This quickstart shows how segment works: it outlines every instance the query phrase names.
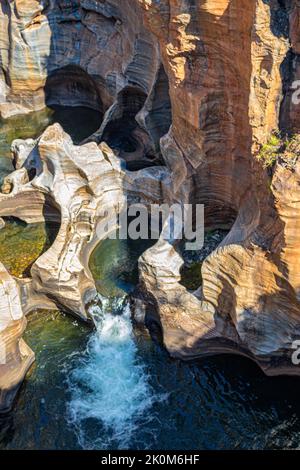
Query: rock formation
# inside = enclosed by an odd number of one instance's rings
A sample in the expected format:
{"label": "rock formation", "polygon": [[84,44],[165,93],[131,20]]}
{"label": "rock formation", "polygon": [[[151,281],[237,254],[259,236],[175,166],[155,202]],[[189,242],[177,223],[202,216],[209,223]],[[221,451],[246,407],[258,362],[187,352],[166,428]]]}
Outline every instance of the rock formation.
{"label": "rock formation", "polygon": [[[101,239],[101,232],[97,231],[97,225],[108,223],[112,211],[117,207],[119,211],[128,200],[132,199],[147,205],[152,202],[160,203],[171,198],[170,178],[168,170],[164,167],[148,168],[132,173],[123,169],[121,162],[104,142],[99,146],[93,142],[78,147],[74,145],[71,139],[58,124],[48,127],[35,144],[31,141],[15,141],[13,148],[18,169],[5,178],[0,197],[0,213],[4,216],[10,215],[21,219],[28,223],[50,220],[60,223],[60,228],[53,245],[31,266],[31,279],[16,280],[4,268],[2,277],[3,289],[8,294],[3,296],[1,310],[9,312],[9,316],[3,315],[0,333],[2,348],[7,352],[11,342],[19,344],[19,339],[23,329],[15,332],[13,326],[17,320],[25,325],[25,315],[34,309],[59,307],[84,320],[88,320],[88,307],[96,298],[96,287],[88,266],[89,257],[93,249]],[[18,380],[24,378],[24,365],[22,367]],[[35,174],[30,181],[29,174]],[[7,355],[7,364],[11,358]]]}
{"label": "rock formation", "polygon": [[[183,260],[176,244],[162,238],[139,260],[140,280],[135,299],[136,318],[142,318],[153,333],[160,332],[166,348],[174,356],[185,359],[220,353],[239,353],[257,362],[267,374],[299,374],[299,369],[291,360],[293,341],[299,339],[300,330],[299,219],[299,123],[299,26],[300,4],[298,0],[95,0],[16,0],[0,4],[0,111],[2,118],[56,105],[85,106],[98,110],[103,118],[98,130],[80,146],[75,146],[59,125],[52,126],[36,141],[16,141],[12,148],[16,162],[16,171],[6,177],[0,199],[0,216],[14,215],[28,222],[51,220],[60,221],[60,230],[53,246],[32,265],[31,279],[15,280],[2,266],[0,276],[5,294],[1,311],[6,313],[0,329],[2,342],[9,352],[9,366],[16,376],[7,378],[5,367],[0,373],[1,404],[6,409],[33,358],[20,338],[25,325],[24,315],[37,306],[58,306],[84,319],[95,294],[95,285],[88,268],[88,258],[97,241],[96,228],[105,208],[110,209],[129,197],[146,203],[177,202],[205,205],[206,229],[226,228],[229,234],[202,264],[202,283],[194,294],[179,284]],[[260,156],[262,146],[268,143],[274,130],[280,131],[282,142],[293,140],[294,144],[277,149],[274,166],[267,168]]]}
{"label": "rock formation", "polygon": [[[296,77],[297,61],[296,41],[299,6],[297,2],[258,1],[150,2],[140,1],[145,11],[146,23],[159,40],[165,69],[169,78],[173,117],[171,131],[161,140],[163,154],[167,163],[170,155],[180,168],[175,173],[177,188],[190,176],[193,182],[189,201],[205,203],[207,226],[229,225],[232,229],[219,247],[207,258],[202,267],[202,288],[196,297],[178,286],[179,268],[182,263],[175,250],[168,245],[155,247],[143,256],[140,262],[142,285],[146,298],[157,306],[158,315],[148,314],[162,326],[166,346],[173,355],[186,358],[221,352],[238,352],[254,359],[269,374],[300,372],[291,362],[292,342],[299,336],[299,287],[297,277],[297,182],[298,165],[288,169],[279,158],[271,175],[257,163],[256,155],[260,146],[268,140],[272,131],[280,126],[284,116],[284,128],[298,132],[293,101],[285,88]],[[169,251],[169,263],[162,266],[159,251]],[[166,277],[173,280],[166,290],[163,286]]]}

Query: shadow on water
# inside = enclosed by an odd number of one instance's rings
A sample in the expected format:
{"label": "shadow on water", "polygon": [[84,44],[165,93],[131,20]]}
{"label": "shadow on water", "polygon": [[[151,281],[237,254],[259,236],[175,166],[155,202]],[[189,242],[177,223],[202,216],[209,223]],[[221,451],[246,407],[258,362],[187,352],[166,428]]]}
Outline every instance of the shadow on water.
{"label": "shadow on water", "polygon": [[63,128],[66,133],[70,135],[74,143],[78,145],[85,139],[94,133],[99,128],[99,121],[101,124],[101,113],[92,109],[84,107],[73,107],[54,105],[50,107],[53,113],[51,119],[52,123],[58,122]]}

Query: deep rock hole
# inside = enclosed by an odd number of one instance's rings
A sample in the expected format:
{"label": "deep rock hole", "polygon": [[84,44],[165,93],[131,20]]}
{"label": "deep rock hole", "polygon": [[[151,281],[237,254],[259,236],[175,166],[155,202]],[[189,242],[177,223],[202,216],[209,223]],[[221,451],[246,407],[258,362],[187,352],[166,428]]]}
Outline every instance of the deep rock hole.
{"label": "deep rock hole", "polygon": [[95,81],[82,69],[76,66],[67,66],[53,72],[48,76],[45,88],[45,98],[47,107],[52,110],[51,123],[58,122],[71,137],[75,144],[79,144],[94,133],[100,127],[103,120],[104,108],[98,87]]}
{"label": "deep rock hole", "polygon": [[[50,73],[45,86],[45,93],[46,105],[52,112],[50,123],[58,122],[72,138],[75,144],[79,144],[88,139],[104,141],[116,152],[119,157],[125,161],[127,170],[134,171],[156,165],[164,164],[160,151],[160,138],[168,132],[172,121],[168,79],[162,65],[159,71],[154,88],[148,97],[145,91],[136,85],[130,85],[121,90],[116,98],[111,114],[99,137],[97,133],[100,129],[108,108],[101,96],[106,96],[108,90],[103,89],[90,75],[78,66],[71,65],[56,70]],[[147,130],[142,127],[138,121],[137,117],[148,99],[150,104],[147,110],[144,124]]]}

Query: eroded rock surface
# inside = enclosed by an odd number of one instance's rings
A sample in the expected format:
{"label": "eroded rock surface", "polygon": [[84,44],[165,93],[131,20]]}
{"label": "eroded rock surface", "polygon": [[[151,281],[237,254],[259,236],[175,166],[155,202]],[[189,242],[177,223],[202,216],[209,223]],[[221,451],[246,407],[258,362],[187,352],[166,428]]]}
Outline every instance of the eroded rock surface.
{"label": "eroded rock surface", "polygon": [[[57,305],[82,318],[87,318],[87,306],[95,294],[95,284],[87,267],[90,251],[96,244],[95,228],[104,208],[110,208],[129,197],[146,202],[204,203],[206,228],[228,230],[228,235],[203,263],[199,288],[193,294],[180,284],[182,260],[176,245],[162,239],[140,258],[140,282],[136,300],[137,317],[143,318],[150,329],[161,331],[164,344],[173,356],[188,359],[211,354],[233,352],[245,355],[256,361],[269,374],[299,374],[299,368],[291,362],[293,340],[300,339],[299,262],[299,179],[298,148],[295,143],[293,162],[287,165],[288,154],[268,169],[257,157],[263,144],[267,143],[273,130],[277,129],[288,139],[299,133],[299,21],[299,0],[132,0],[20,1],[2,2],[0,13],[0,112],[2,117],[55,105],[83,105],[99,110],[103,118],[98,131],[81,146],[75,146],[58,125],[51,126],[37,141],[15,142],[16,171],[5,179],[0,200],[0,216],[14,215],[30,223],[46,219],[62,223],[54,245],[33,264],[30,280],[14,281],[23,316],[38,304]],[[18,345],[22,328],[10,338]]]}
{"label": "eroded rock surface", "polygon": [[[47,129],[34,145],[32,141],[16,141],[13,146],[17,170],[5,178],[0,197],[0,213],[20,218],[26,222],[37,222],[45,220],[60,222],[60,229],[54,242],[48,250],[38,258],[31,268],[30,279],[19,280],[10,276],[4,268],[0,278],[6,295],[2,299],[4,313],[7,308],[9,314],[8,318],[3,313],[0,335],[0,341],[11,342],[16,350],[20,341],[24,351],[27,345],[20,338],[26,323],[25,314],[38,307],[49,308],[59,307],[84,320],[88,320],[88,306],[95,300],[97,293],[94,281],[88,267],[89,257],[95,245],[101,241],[101,232],[97,231],[97,224],[105,224],[114,208],[121,210],[129,198],[147,205],[152,202],[160,203],[172,198],[171,183],[168,170],[163,167],[153,167],[132,173],[123,169],[122,163],[105,143],[99,146],[95,143],[90,143],[76,147],[58,123]],[[7,363],[4,367],[14,368],[12,361],[18,362],[16,358],[9,355],[6,358]],[[26,371],[20,355],[20,372],[19,379],[22,380]],[[16,319],[24,326],[15,331],[12,327]],[[27,367],[33,361],[27,360]]]}
{"label": "eroded rock surface", "polygon": [[170,80],[170,91],[173,113],[172,129],[162,141],[163,153],[170,166],[174,165],[177,187],[191,174],[193,186],[190,196],[193,202],[205,203],[207,226],[230,225],[231,229],[227,237],[202,265],[203,284],[197,294],[197,307],[195,298],[173,283],[167,290],[162,287],[168,270],[174,273],[172,279],[178,279],[181,262],[175,252],[171,250],[170,261],[162,270],[155,247],[141,259],[142,290],[154,297],[167,348],[177,357],[189,358],[222,351],[234,351],[247,355],[257,361],[268,374],[300,372],[291,362],[292,342],[299,336],[299,289],[296,271],[293,267],[297,259],[297,163],[293,169],[277,163],[271,174],[258,165],[255,156],[258,148],[269,139],[272,129],[278,128],[283,119],[285,129],[292,125],[294,132],[300,132],[294,118],[297,111],[285,88],[292,79],[288,65],[292,61],[296,71],[298,2],[256,1],[240,1],[174,2],[170,1],[156,2],[141,0],[148,26],[159,39],[164,65]]}
{"label": "eroded rock surface", "polygon": [[0,357],[0,408],[1,412],[8,411],[11,407],[12,402],[19,387],[34,359],[34,354],[22,339],[22,335],[26,327],[27,322],[22,308],[20,288],[14,278],[10,275],[2,264],[0,264],[0,277],[1,281],[0,286]]}

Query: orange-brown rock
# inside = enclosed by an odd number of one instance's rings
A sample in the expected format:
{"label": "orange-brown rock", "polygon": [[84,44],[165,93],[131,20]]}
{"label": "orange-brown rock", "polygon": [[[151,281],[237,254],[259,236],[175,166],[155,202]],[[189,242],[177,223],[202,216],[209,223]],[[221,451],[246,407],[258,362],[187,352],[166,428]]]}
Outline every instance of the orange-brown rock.
{"label": "orange-brown rock", "polygon": [[[284,87],[290,79],[289,68],[284,66],[292,53],[297,51],[298,17],[298,2],[205,1],[193,2],[174,1],[154,2],[141,0],[145,13],[146,22],[159,39],[165,68],[171,81],[170,92],[173,113],[172,130],[162,141],[167,158],[176,146],[182,170],[176,173],[178,186],[190,175],[195,185],[191,192],[192,201],[206,204],[206,224],[212,227],[233,223],[231,230],[218,249],[207,258],[202,267],[203,284],[197,295],[189,294],[175,282],[172,288],[165,289],[162,282],[165,277],[157,268],[159,261],[154,248],[143,256],[140,264],[142,288],[158,307],[158,317],[152,317],[162,325],[166,347],[175,356],[189,358],[207,354],[230,351],[247,355],[259,363],[268,374],[300,372],[291,360],[293,341],[298,338],[300,309],[297,264],[299,243],[297,237],[298,165],[291,168],[278,162],[271,176],[256,161],[255,155],[259,146],[267,141],[272,131],[280,126],[285,114],[284,128],[299,132],[295,121],[292,101],[288,102]],[[181,262],[175,251],[163,268],[167,271],[173,264],[174,280],[178,279]],[[289,46],[289,24],[293,49]]]}
{"label": "orange-brown rock", "polygon": [[[6,3],[0,12],[0,110],[2,117],[51,105],[63,104],[88,106],[98,109],[104,117],[99,129],[88,141],[103,140],[113,144],[116,135],[132,149],[121,149],[119,155],[130,164],[146,166],[162,158],[169,171],[165,170],[168,186],[167,195],[177,201],[204,204],[206,228],[227,228],[229,234],[202,264],[202,284],[194,294],[179,284],[183,259],[174,245],[162,239],[139,259],[140,279],[137,309],[144,309],[145,321],[150,328],[160,327],[165,345],[172,355],[186,359],[212,354],[234,352],[248,356],[255,361],[269,374],[299,374],[299,367],[292,363],[293,343],[300,336],[300,277],[298,270],[300,243],[298,232],[299,220],[300,147],[296,138],[291,160],[286,149],[276,154],[276,163],[267,169],[258,155],[262,145],[268,142],[274,129],[281,130],[283,140],[299,133],[300,103],[299,18],[300,4],[297,0],[83,0],[57,2],[26,0]],[[26,162],[14,173],[6,178],[0,215],[23,215],[26,221],[42,215],[48,189],[37,188],[39,180],[27,181]],[[59,188],[55,188],[61,214],[74,230],[74,237],[63,248],[57,243],[35,264],[30,288],[52,298],[54,287],[62,280],[60,270],[52,267],[50,278],[43,262],[53,252],[61,264],[74,253],[74,242],[80,254],[84,244],[75,222],[70,223],[71,206],[64,207]],[[70,142],[67,154],[53,143],[48,148],[51,130],[43,136],[37,148],[47,141],[47,158],[51,163],[85,154],[85,145],[77,153]],[[67,304],[84,316],[85,306],[76,277],[70,276],[72,286],[66,283],[65,287],[70,295]],[[84,277],[88,275],[78,253],[72,260]],[[160,183],[163,171],[152,167],[151,179]],[[81,182],[84,163],[76,162],[76,174]],[[31,215],[28,205],[21,203],[32,194]],[[61,142],[68,142],[56,127]],[[89,204],[96,202],[88,191]],[[93,238],[93,223],[88,234]],[[157,189],[154,198],[162,198]]]}

